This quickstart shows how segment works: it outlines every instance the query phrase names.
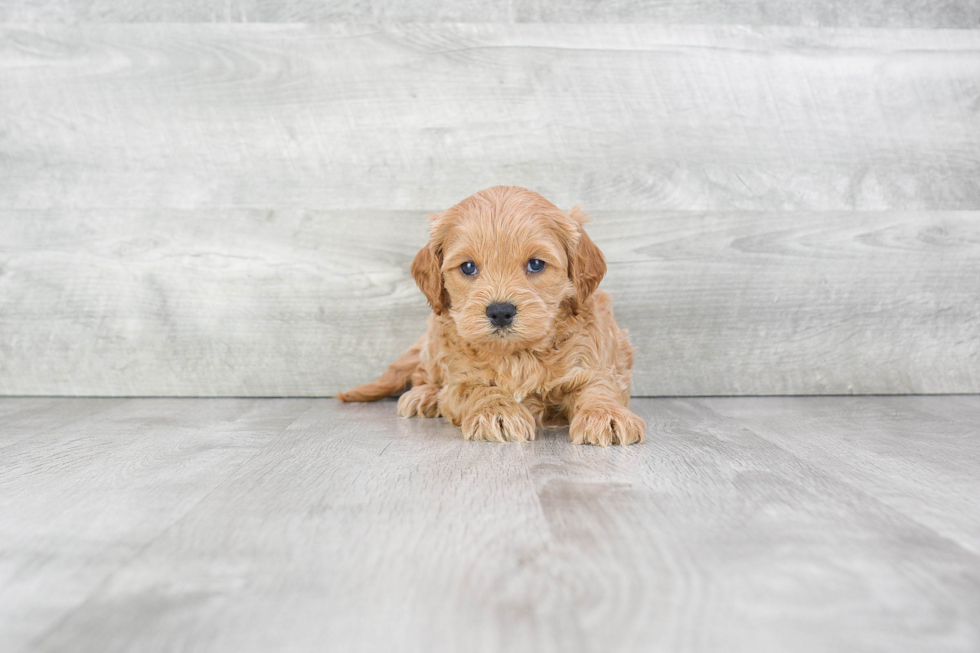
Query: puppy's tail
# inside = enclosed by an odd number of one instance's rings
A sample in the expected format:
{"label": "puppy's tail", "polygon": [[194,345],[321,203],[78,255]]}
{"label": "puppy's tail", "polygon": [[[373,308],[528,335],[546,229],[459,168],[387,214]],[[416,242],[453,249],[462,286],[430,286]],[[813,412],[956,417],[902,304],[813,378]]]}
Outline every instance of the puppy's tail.
{"label": "puppy's tail", "polygon": [[422,339],[404,352],[377,380],[358,386],[344,393],[339,394],[337,398],[346,402],[360,402],[373,401],[393,395],[405,390],[409,383],[412,375],[420,364],[419,354],[421,350]]}

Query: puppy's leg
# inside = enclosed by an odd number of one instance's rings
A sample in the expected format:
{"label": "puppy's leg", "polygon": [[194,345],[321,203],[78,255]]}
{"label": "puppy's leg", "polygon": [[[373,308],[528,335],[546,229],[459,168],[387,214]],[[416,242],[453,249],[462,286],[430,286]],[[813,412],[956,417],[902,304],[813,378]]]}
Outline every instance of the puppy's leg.
{"label": "puppy's leg", "polygon": [[459,384],[445,387],[440,396],[440,407],[444,415],[461,428],[465,439],[501,442],[522,442],[534,440],[536,427],[534,418],[530,411],[511,396],[497,388],[471,384]]}
{"label": "puppy's leg", "polygon": [[570,414],[570,439],[572,443],[605,446],[612,444],[626,445],[643,442],[645,438],[645,422],[625,406],[619,395],[614,389],[603,384],[596,384],[582,389],[569,395],[566,399],[565,404]]}
{"label": "puppy's leg", "polygon": [[397,408],[398,415],[405,417],[435,417],[439,415],[438,396],[440,390],[439,386],[432,384],[421,384],[413,387],[399,398]]}

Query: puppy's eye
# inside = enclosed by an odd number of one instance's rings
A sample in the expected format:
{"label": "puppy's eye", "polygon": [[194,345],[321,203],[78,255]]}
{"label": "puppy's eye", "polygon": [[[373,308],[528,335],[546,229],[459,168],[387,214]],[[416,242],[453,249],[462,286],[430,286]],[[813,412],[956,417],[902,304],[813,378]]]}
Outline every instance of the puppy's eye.
{"label": "puppy's eye", "polygon": [[475,275],[477,271],[477,268],[474,262],[470,261],[467,261],[460,265],[460,270],[463,275],[470,276]]}
{"label": "puppy's eye", "polygon": [[541,272],[546,266],[545,262],[539,259],[530,259],[527,264],[527,268],[528,272],[535,273]]}

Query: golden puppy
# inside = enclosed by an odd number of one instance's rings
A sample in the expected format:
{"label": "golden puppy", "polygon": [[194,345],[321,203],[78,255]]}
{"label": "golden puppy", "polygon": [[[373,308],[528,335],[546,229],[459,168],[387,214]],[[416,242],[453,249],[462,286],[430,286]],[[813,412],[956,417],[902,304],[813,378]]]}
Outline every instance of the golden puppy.
{"label": "golden puppy", "polygon": [[534,440],[536,427],[568,425],[572,443],[603,445],[643,442],[646,424],[628,408],[633,352],[626,333],[616,325],[609,295],[596,289],[606,270],[603,255],[581,227],[586,217],[575,207],[567,214],[536,193],[522,188],[498,186],[479,192],[442,213],[431,215],[429,243],[417,253],[410,270],[432,309],[425,334],[377,379],[338,396],[345,401],[369,401],[396,394],[411,385],[398,401],[399,416],[444,417],[461,428],[465,439],[506,442]]}

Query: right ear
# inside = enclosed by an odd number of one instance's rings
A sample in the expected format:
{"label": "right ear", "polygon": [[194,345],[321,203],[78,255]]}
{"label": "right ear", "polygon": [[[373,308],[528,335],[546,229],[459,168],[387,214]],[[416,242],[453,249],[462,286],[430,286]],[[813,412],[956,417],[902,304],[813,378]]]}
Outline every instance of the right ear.
{"label": "right ear", "polygon": [[416,255],[411,266],[411,273],[419,287],[426,297],[435,315],[440,315],[449,307],[448,295],[444,288],[441,270],[442,257],[441,252],[436,249],[432,242],[425,245]]}

